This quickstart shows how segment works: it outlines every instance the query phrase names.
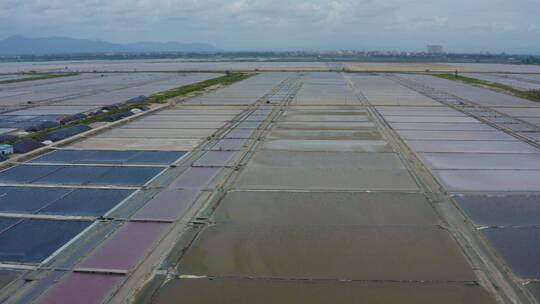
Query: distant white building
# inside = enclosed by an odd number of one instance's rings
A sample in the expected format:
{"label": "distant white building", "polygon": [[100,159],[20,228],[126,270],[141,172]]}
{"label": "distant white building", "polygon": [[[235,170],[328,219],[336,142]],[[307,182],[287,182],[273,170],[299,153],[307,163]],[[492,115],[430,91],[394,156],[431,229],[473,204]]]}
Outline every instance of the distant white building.
{"label": "distant white building", "polygon": [[428,45],[427,48],[427,52],[430,54],[440,54],[444,53],[444,50],[442,45]]}

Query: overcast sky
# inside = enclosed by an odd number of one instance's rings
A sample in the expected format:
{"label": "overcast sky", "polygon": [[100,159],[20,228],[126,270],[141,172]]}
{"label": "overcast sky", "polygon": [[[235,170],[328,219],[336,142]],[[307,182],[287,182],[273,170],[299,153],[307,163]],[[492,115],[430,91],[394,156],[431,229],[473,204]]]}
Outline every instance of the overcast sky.
{"label": "overcast sky", "polygon": [[206,42],[227,50],[323,50],[346,49],[423,50],[426,44],[443,44],[448,51],[488,51],[497,52],[540,53],[540,0],[309,0],[111,0],[0,0],[0,39],[13,35],[22,35],[34,37],[57,36],[105,40],[116,42],[157,41]]}

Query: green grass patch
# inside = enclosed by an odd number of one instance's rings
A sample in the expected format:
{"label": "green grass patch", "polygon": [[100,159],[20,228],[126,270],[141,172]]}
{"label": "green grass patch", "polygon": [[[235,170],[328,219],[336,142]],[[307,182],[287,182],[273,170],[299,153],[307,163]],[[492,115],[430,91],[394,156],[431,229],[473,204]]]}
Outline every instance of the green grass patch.
{"label": "green grass patch", "polygon": [[0,81],[0,85],[3,84],[9,84],[14,83],[31,81],[48,79],[57,78],[67,77],[79,75],[79,73],[63,73],[59,74],[24,74],[27,75],[31,75],[31,76],[24,78],[6,80]]}
{"label": "green grass patch", "polygon": [[232,73],[227,73],[227,75],[207,80],[197,83],[184,86],[179,88],[173,89],[155,94],[150,97],[148,102],[153,103],[162,103],[169,99],[176,97],[185,95],[193,92],[200,91],[212,86],[217,85],[228,85],[248,78],[252,76],[253,74],[242,73],[238,72]]}
{"label": "green grass patch", "polygon": [[7,143],[11,144],[22,140],[31,139],[40,140],[51,132],[81,124],[88,125],[97,122],[103,121],[106,117],[117,114],[126,112],[143,105],[147,106],[151,104],[164,103],[171,98],[182,96],[192,93],[197,93],[201,92],[209,87],[216,85],[229,85],[248,78],[255,74],[239,73],[227,73],[227,75],[188,85],[162,92],[152,95],[147,99],[140,102],[124,106],[120,108],[96,115],[70,122],[66,124],[32,133],[18,138],[17,141]]}
{"label": "green grass patch", "polygon": [[445,79],[454,81],[458,81],[472,85],[483,87],[487,87],[498,91],[516,96],[522,98],[532,100],[530,101],[540,102],[540,90],[521,90],[508,85],[503,84],[495,82],[491,82],[482,80],[475,78],[452,74],[437,74],[433,76]]}

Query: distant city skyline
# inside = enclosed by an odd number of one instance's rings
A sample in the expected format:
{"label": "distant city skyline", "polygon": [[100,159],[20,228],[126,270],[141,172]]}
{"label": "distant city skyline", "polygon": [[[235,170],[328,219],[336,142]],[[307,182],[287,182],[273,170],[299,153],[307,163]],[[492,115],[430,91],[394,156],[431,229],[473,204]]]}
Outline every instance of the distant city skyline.
{"label": "distant city skyline", "polygon": [[310,1],[284,0],[237,0],[224,2],[215,0],[94,0],[70,1],[66,0],[2,0],[0,4],[0,38],[16,35],[35,37],[59,36],[124,43],[144,41],[199,43],[208,43],[227,51],[360,50],[387,50],[422,51],[428,44],[443,45],[446,52],[476,52],[540,54],[540,20],[540,2],[532,0],[503,1],[499,0],[481,0],[477,1],[455,0],[428,1],[424,0],[314,0]]}
{"label": "distant city skyline", "polygon": [[540,58],[540,54],[530,53],[514,53],[481,51],[483,52],[457,52],[447,51],[443,45],[427,45],[416,50],[406,50],[346,49],[324,50],[290,50],[232,51],[218,48],[211,44],[203,43],[191,43],[142,41],[131,43],[116,43],[104,40],[92,40],[53,36],[49,37],[29,37],[17,35],[0,40],[0,57],[56,55],[82,54],[110,56],[129,53],[133,56],[148,56],[153,53],[159,57],[161,53],[186,53],[207,55],[216,54],[229,55],[238,54],[266,56],[273,53],[277,56],[320,56],[357,57],[390,57],[394,56],[403,57],[439,57],[443,56],[455,59],[460,55],[495,56],[502,60],[522,60],[528,56]]}

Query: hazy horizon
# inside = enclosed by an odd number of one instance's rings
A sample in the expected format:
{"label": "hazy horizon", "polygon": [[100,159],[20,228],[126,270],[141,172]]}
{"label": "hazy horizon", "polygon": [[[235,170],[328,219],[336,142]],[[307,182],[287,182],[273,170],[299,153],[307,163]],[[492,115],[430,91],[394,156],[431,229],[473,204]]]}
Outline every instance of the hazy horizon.
{"label": "hazy horizon", "polygon": [[208,43],[226,51],[254,51],[333,50],[345,49],[364,50],[395,50],[414,51],[423,50],[427,44],[442,44],[448,52],[540,53],[540,30],[538,18],[540,11],[540,1],[524,0],[511,2],[498,0],[469,2],[464,0],[440,1],[391,0],[387,1],[362,0],[358,1],[340,0],[291,1],[241,0],[224,3],[213,0],[206,1],[186,0],[140,0],[136,1],[118,0],[84,0],[75,2],[64,0],[28,0],[23,2],[15,0],[5,0],[0,3],[0,39],[15,35],[31,37],[43,37],[56,36],[124,43],[146,41],[159,42]]}

